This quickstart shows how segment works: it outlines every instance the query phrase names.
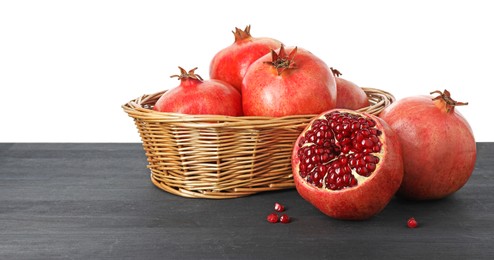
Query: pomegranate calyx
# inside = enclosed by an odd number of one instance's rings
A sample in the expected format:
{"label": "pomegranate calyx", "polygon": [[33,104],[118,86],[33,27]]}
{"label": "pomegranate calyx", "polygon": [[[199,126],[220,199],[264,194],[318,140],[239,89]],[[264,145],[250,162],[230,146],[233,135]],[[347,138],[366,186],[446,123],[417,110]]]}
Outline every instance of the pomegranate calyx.
{"label": "pomegranate calyx", "polygon": [[452,99],[449,91],[445,89],[444,92],[437,90],[429,93],[432,95],[432,94],[436,94],[440,95],[433,98],[431,99],[434,101],[439,100],[446,109],[446,112],[449,113],[453,111],[455,106],[468,105],[468,102],[459,102]]}
{"label": "pomegranate calyx", "polygon": [[292,69],[296,68],[295,61],[294,63],[294,58],[297,52],[297,47],[295,47],[288,55],[286,52],[283,44],[282,43],[278,53],[277,54],[275,50],[271,50],[272,60],[273,61],[264,62],[273,66],[277,69],[278,75],[281,75],[282,72],[287,69]]}
{"label": "pomegranate calyx", "polygon": [[203,81],[202,77],[200,75],[196,74],[195,75],[195,70],[198,68],[196,67],[192,69],[187,72],[186,70],[179,66],[178,68],[180,69],[180,75],[174,75],[170,76],[171,78],[176,77],[180,80],[187,79],[193,79],[201,81]]}
{"label": "pomegranate calyx", "polygon": [[332,67],[330,67],[330,69],[335,77],[340,77],[342,74],[339,70],[335,69]]}
{"label": "pomegranate calyx", "polygon": [[236,27],[235,30],[236,31],[232,31],[235,37],[235,42],[237,42],[248,39],[252,38],[251,34],[250,33],[250,25],[247,25],[245,29],[243,30]]}

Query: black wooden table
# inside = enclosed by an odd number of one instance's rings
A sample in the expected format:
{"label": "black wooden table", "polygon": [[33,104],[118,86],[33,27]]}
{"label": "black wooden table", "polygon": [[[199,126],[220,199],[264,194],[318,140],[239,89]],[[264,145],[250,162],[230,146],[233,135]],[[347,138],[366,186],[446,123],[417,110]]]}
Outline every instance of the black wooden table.
{"label": "black wooden table", "polygon": [[[494,259],[494,143],[478,143],[478,157],[475,171],[465,187],[449,198],[430,202],[413,202],[394,198],[381,213],[367,221],[355,222],[330,219],[302,199],[294,189],[258,194],[242,198],[225,200],[189,199],[169,194],[151,185],[145,156],[140,144],[93,144],[0,143],[0,259],[100,259],[104,258],[125,259],[325,259],[351,258],[378,259]],[[269,224],[265,217],[271,213],[275,202],[283,203],[293,220],[290,224]],[[418,220],[420,227],[412,230],[406,227],[406,219],[413,216]]]}

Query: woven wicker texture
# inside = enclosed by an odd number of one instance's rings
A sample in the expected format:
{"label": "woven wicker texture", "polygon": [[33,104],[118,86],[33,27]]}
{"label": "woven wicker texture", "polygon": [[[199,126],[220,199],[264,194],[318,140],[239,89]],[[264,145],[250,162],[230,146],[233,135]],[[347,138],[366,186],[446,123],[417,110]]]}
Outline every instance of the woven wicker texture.
{"label": "woven wicker texture", "polygon": [[[150,109],[164,92],[160,92],[135,99],[121,106],[126,113],[133,118],[141,138],[154,185],[166,191],[183,197],[220,199],[241,197],[260,192],[285,189],[294,187],[291,166],[291,154],[294,143],[300,133],[315,115],[304,115],[275,118],[269,117],[237,117],[202,115],[189,115],[157,112]],[[367,93],[371,106],[358,110],[373,114],[378,114],[396,99],[389,93],[378,89],[362,88]]]}

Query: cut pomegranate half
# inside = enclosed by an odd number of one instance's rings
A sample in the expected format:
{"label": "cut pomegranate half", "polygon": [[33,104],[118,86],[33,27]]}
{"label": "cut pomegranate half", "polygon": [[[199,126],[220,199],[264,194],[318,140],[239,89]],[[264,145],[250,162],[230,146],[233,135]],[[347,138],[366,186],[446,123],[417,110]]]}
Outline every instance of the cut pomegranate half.
{"label": "cut pomegranate half", "polygon": [[397,137],[384,121],[370,114],[360,113],[350,110],[333,110],[322,114],[313,120],[301,134],[295,144],[292,156],[292,169],[297,190],[301,196],[318,208],[324,213],[335,218],[350,219],[364,219],[375,215],[385,207],[397,190],[403,177],[403,166],[401,150]]}

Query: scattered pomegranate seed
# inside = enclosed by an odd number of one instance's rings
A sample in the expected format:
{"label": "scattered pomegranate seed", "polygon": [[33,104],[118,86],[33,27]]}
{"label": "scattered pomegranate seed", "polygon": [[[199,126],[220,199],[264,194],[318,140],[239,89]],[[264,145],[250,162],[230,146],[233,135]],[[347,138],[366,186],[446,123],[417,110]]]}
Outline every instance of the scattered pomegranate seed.
{"label": "scattered pomegranate seed", "polygon": [[418,226],[418,222],[415,220],[416,219],[412,217],[408,219],[407,224],[408,228],[416,228]]}
{"label": "scattered pomegranate seed", "polygon": [[267,216],[267,221],[271,223],[277,223],[278,221],[278,215],[276,213],[272,213]]}
{"label": "scattered pomegranate seed", "polygon": [[[272,213],[267,216],[267,221],[271,223],[275,223],[279,222],[284,223],[288,223],[291,221],[289,216],[286,214],[282,214],[280,218],[277,213]],[[274,206],[275,211],[280,212],[281,212],[285,211],[285,207],[281,204],[277,202],[276,202]]]}
{"label": "scattered pomegranate seed", "polygon": [[283,223],[289,223],[290,221],[290,219],[288,215],[287,214],[283,214],[280,218],[280,222]]}
{"label": "scattered pomegranate seed", "polygon": [[283,212],[285,210],[284,206],[278,203],[275,203],[274,210],[275,208],[275,211],[279,212]]}

